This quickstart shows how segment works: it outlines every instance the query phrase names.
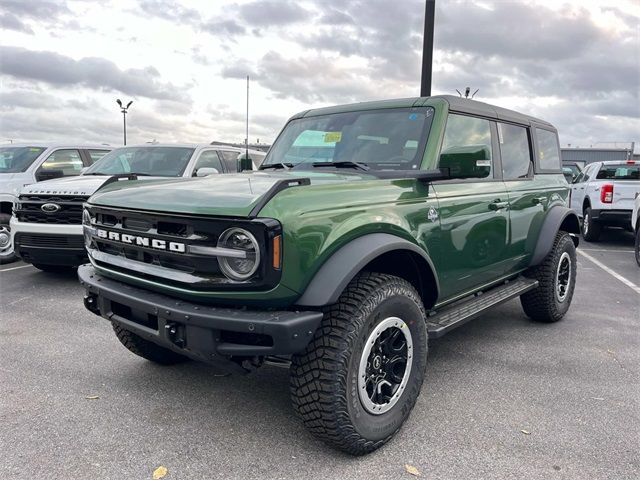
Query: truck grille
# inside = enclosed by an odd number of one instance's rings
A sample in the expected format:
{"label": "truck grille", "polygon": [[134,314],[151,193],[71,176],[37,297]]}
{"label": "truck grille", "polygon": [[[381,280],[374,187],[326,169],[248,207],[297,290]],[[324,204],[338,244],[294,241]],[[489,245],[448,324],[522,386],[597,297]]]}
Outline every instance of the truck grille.
{"label": "truck grille", "polygon": [[[22,222],[46,224],[57,224],[78,225],[82,223],[82,211],[83,205],[89,197],[87,196],[63,196],[41,195],[20,195],[15,212],[17,219]],[[45,211],[42,207],[47,204],[58,206],[57,211],[53,206],[51,211]]]}
{"label": "truck grille", "polygon": [[82,236],[78,235],[50,235],[36,234],[16,233],[15,242],[18,245],[29,247],[41,247],[67,249],[84,249],[84,241]]}
{"label": "truck grille", "polygon": [[[232,282],[221,272],[215,255],[190,253],[191,246],[216,247],[218,238],[223,231],[232,226],[246,228],[256,237],[262,252],[268,252],[269,238],[274,235],[273,223],[280,232],[279,223],[274,221],[253,220],[171,215],[90,206],[86,207],[91,216],[93,230],[90,243],[87,248],[94,265],[132,276],[164,284],[193,290],[224,289],[266,288],[278,282],[280,273],[268,268],[268,262],[263,261],[255,277],[246,282]],[[162,249],[154,248],[151,243],[156,240],[167,246]],[[123,242],[121,238],[128,238],[128,243]],[[141,239],[147,240],[147,244],[142,244]],[[99,237],[98,230],[105,236]]]}

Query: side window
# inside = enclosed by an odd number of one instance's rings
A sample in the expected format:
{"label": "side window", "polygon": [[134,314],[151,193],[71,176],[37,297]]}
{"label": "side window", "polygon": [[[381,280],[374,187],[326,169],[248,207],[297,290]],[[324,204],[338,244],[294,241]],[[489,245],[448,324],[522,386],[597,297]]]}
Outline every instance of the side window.
{"label": "side window", "polygon": [[506,180],[512,179],[527,178],[531,170],[531,152],[527,129],[523,127],[508,124],[498,123],[498,134],[502,161],[503,177]]}
{"label": "side window", "polygon": [[[470,174],[478,177],[493,178],[493,161],[491,131],[490,122],[484,119],[454,114],[450,114],[446,125],[439,166],[452,168],[452,174],[462,176]],[[472,172],[457,172],[459,159],[470,156],[483,156],[486,160],[477,160]],[[455,167],[451,166],[455,163]]]}
{"label": "side window", "polygon": [[40,167],[40,171],[43,172],[61,171],[63,174],[58,176],[70,176],[79,175],[84,166],[79,151],[75,149],[64,149],[53,152]]}
{"label": "side window", "polygon": [[224,160],[233,161],[237,160],[237,158],[239,154],[239,152],[233,151],[227,151],[223,150],[218,152],[222,157]]}
{"label": "side window", "polygon": [[239,172],[239,163],[237,159],[239,153],[235,151],[218,151],[218,152],[222,159],[226,167],[228,172]]}
{"label": "side window", "polygon": [[108,153],[109,153],[109,150],[98,150],[90,149],[88,151],[90,159],[90,164],[94,163]]}
{"label": "side window", "polygon": [[555,132],[538,128],[536,128],[536,132],[538,148],[539,167],[544,170],[560,170],[560,157],[557,136]]}
{"label": "side window", "polygon": [[223,173],[224,171],[219,157],[216,151],[212,150],[208,150],[201,153],[196,163],[193,174],[196,174],[199,168],[213,168],[217,169],[219,173]]}

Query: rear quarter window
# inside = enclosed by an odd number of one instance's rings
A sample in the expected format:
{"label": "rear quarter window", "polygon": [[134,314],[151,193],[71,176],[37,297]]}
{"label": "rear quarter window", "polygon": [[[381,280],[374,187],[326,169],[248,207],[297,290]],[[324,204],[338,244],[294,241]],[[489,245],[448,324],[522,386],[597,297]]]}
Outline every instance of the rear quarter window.
{"label": "rear quarter window", "polygon": [[560,160],[559,144],[556,132],[539,128],[536,128],[537,146],[537,156],[540,170],[547,171],[561,171]]}

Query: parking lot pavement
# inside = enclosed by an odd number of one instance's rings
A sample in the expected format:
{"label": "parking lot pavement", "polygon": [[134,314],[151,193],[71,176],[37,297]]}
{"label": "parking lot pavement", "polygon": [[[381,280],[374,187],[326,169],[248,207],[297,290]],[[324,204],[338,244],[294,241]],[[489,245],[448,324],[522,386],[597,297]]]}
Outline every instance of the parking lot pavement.
{"label": "parking lot pavement", "polygon": [[[3,389],[0,398],[0,479],[64,478],[149,479],[160,464],[169,469],[166,479],[237,478],[337,478],[342,479],[411,478],[404,466],[413,465],[428,479],[550,479],[628,479],[640,477],[638,430],[640,426],[640,294],[584,256],[579,256],[579,280],[571,309],[563,321],[549,326],[528,322],[515,300],[432,343],[426,379],[421,395],[407,424],[387,446],[369,456],[353,458],[330,449],[310,436],[294,416],[289,403],[287,370],[268,366],[249,376],[220,377],[209,366],[193,363],[161,368],[130,354],[118,343],[107,322],[83,310],[82,291],[73,275],[52,275],[18,264],[3,266],[0,273],[0,383]],[[585,252],[634,284],[640,285],[632,251],[632,237],[621,234],[597,244],[582,243]]]}

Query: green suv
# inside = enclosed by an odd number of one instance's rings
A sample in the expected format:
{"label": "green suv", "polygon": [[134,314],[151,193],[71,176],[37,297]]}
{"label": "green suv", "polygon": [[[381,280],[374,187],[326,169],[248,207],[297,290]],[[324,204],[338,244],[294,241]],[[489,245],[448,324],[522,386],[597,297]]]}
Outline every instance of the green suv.
{"label": "green suv", "polygon": [[378,449],[396,433],[413,408],[424,379],[429,342],[504,301],[519,297],[525,312],[535,322],[556,322],[567,313],[575,287],[578,219],[567,206],[569,188],[562,173],[557,132],[549,123],[495,106],[456,97],[436,96],[331,107],[306,111],[290,118],[258,171],[198,179],[114,182],[91,197],[83,213],[85,240],[91,264],[79,267],[79,278],[86,291],[85,306],[110,321],[121,343],[134,354],[164,365],[195,358],[227,372],[248,372],[267,362],[289,365],[293,406],[310,432],[330,444],[354,455]]}

